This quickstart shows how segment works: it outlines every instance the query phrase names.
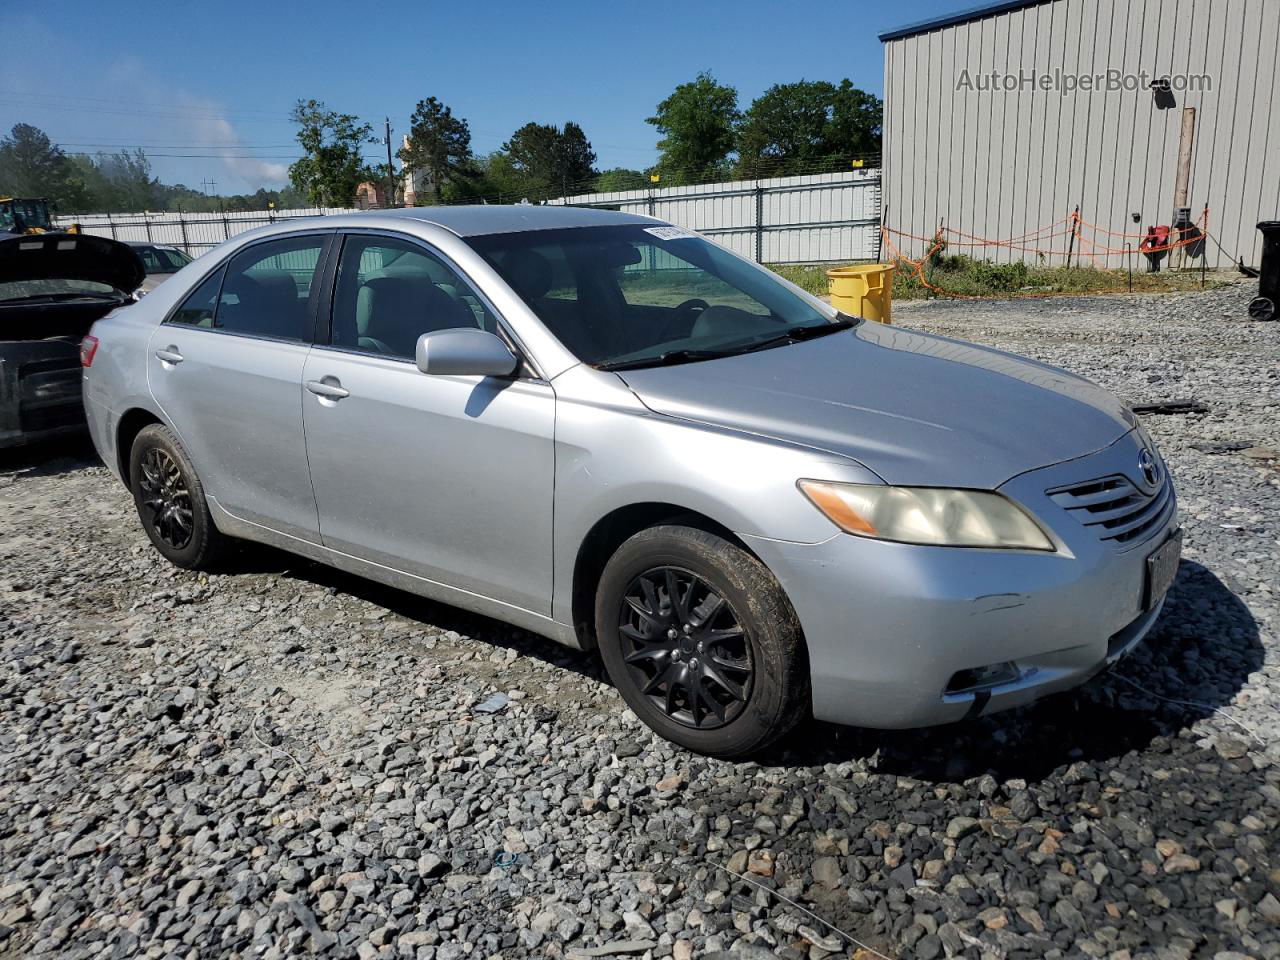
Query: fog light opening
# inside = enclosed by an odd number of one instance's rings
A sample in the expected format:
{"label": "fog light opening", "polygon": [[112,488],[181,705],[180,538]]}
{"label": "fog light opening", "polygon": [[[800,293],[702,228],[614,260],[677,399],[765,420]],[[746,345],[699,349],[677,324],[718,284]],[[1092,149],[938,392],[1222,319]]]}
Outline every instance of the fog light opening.
{"label": "fog light opening", "polygon": [[1020,675],[1015,663],[1007,661],[974,668],[957,671],[951,678],[944,692],[949,695],[956,694],[981,692],[1017,680]]}

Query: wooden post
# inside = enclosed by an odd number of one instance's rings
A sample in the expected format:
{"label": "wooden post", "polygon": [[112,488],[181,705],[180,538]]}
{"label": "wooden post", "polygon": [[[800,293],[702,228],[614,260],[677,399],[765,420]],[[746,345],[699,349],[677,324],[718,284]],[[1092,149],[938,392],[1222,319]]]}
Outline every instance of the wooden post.
{"label": "wooden post", "polygon": [[[1191,106],[1183,109],[1174,192],[1174,206],[1175,216],[1179,209],[1189,207],[1188,199],[1191,162],[1193,153],[1196,109]],[[1171,259],[1171,269],[1180,269],[1185,265],[1186,255],[1186,246],[1179,246],[1174,250]],[[1180,233],[1178,239],[1182,239]]]}
{"label": "wooden post", "polygon": [[1075,208],[1071,219],[1072,223],[1070,232],[1066,257],[1066,267],[1070,268],[1076,235],[1079,229],[1079,205],[1077,204]]}

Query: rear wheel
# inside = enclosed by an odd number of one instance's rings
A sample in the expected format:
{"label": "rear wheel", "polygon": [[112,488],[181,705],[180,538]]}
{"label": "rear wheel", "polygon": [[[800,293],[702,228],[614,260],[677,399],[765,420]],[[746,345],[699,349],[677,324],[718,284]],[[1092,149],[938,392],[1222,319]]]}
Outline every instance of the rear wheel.
{"label": "rear wheel", "polygon": [[160,424],[151,424],[141,430],[135,438],[130,455],[130,485],[143,528],[156,549],[175,565],[189,569],[210,569],[224,556],[228,538],[217,530],[212,521],[201,483],[185,451],[172,431]]}
{"label": "rear wheel", "polygon": [[757,559],[737,545],[704,530],[672,525],[641,531],[623,544],[606,565],[596,596],[596,626],[603,658],[613,682],[636,714],[662,736],[692,750],[714,756],[733,757],[756,752],[787,732],[808,711],[809,695],[807,660],[798,621],[779,584]]}

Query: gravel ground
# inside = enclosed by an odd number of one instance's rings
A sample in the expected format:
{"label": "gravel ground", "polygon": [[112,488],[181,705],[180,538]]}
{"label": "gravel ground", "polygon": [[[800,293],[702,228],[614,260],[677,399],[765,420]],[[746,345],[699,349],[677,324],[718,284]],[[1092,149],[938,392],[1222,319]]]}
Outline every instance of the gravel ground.
{"label": "gravel ground", "polygon": [[1209,413],[1147,417],[1181,488],[1186,556],[1159,627],[1133,657],[1084,688],[1025,709],[939,730],[880,734],[810,724],[760,763],[708,761],[669,747],[634,720],[591,658],[524,633],[267,550],[247,550],[225,576],[192,575],[167,566],[145,542],[125,493],[81,445],[31,451],[0,462],[0,956],[84,957],[480,957],[542,956],[939,957],[1280,957],[1280,664],[1276,642],[1280,503],[1280,326],[1242,322],[1249,287],[1182,296],[900,305],[897,322],[1011,348],[1095,378],[1132,402],[1196,398]]}

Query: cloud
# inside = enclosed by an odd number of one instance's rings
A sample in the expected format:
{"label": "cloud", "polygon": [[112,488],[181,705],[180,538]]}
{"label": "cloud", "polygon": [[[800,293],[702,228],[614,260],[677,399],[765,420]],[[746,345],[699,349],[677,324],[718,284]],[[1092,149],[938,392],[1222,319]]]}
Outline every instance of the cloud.
{"label": "cloud", "polygon": [[288,165],[280,162],[252,157],[240,134],[225,116],[222,108],[212,101],[184,94],[181,101],[190,112],[183,122],[189,127],[195,141],[207,145],[210,151],[220,155],[229,172],[254,185],[278,184],[288,179]]}
{"label": "cloud", "polygon": [[[288,181],[288,156],[301,152],[292,142],[293,130],[282,111],[277,121],[263,108],[245,110],[251,141],[272,146],[249,146],[232,118],[237,116],[233,107],[156,74],[152,66],[138,57],[81,49],[76,38],[50,32],[47,25],[34,19],[18,17],[14,25],[27,42],[15,46],[0,65],[0,112],[11,117],[2,132],[15,120],[40,126],[70,153],[114,153],[129,145],[140,144],[152,163],[152,172],[164,182],[199,186],[205,178],[217,180],[219,193],[251,192],[261,186],[277,186]],[[76,71],[48,71],[48,62],[78,63]]]}

